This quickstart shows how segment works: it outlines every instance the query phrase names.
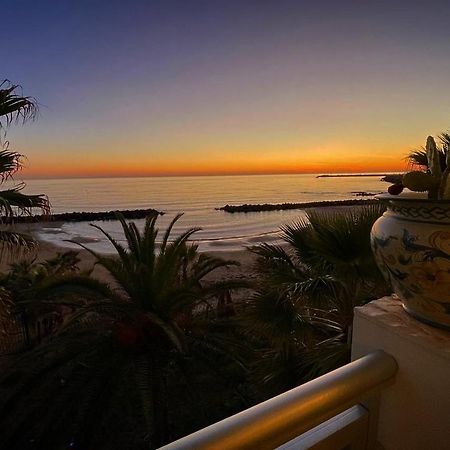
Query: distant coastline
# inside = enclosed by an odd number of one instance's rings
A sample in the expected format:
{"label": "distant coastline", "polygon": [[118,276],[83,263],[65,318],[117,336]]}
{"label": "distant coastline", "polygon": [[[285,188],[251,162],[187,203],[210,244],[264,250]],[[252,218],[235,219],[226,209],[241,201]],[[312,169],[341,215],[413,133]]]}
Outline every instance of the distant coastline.
{"label": "distant coastline", "polygon": [[318,178],[333,178],[354,177],[386,177],[391,176],[394,174],[378,173],[374,174],[370,173],[365,174],[363,173],[357,173],[353,174],[322,174],[315,177]]}

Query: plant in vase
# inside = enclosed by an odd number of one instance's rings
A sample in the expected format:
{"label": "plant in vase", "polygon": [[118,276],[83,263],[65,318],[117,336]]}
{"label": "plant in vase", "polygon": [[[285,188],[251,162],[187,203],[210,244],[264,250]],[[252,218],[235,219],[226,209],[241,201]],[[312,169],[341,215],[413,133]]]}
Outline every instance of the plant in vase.
{"label": "plant in vase", "polygon": [[[418,319],[430,324],[450,329],[450,153],[448,149],[450,138],[449,134],[442,134],[440,138],[442,142],[442,148],[438,147],[433,137],[428,136],[425,149],[411,153],[410,160],[417,165],[422,166],[424,170],[413,170],[403,175],[401,183],[390,186],[388,194],[377,196],[380,200],[387,203],[387,211],[373,226],[371,236],[372,248],[378,265],[385,276],[390,282],[395,293],[401,301],[406,311]],[[403,192],[404,188],[419,194]]]}
{"label": "plant in vase", "polygon": [[415,192],[428,192],[428,199],[437,200],[443,199],[450,200],[450,154],[448,151],[448,145],[447,141],[450,136],[444,133],[441,137],[443,144],[443,148],[439,150],[433,137],[428,135],[425,151],[414,151],[409,157],[411,162],[424,166],[424,170],[416,170],[408,172],[403,175],[401,183],[394,184],[389,187],[388,192],[392,195],[399,195],[405,188]]}

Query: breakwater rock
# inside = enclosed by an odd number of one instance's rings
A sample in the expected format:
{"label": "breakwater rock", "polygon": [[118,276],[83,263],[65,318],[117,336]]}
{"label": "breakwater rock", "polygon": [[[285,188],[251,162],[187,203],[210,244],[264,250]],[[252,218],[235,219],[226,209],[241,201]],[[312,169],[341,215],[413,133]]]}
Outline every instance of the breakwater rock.
{"label": "breakwater rock", "polygon": [[316,207],[348,206],[359,205],[357,206],[374,204],[379,201],[375,199],[370,199],[360,200],[354,199],[352,200],[324,201],[313,202],[293,203],[271,204],[254,204],[232,205],[227,205],[215,209],[231,213],[240,213],[255,212],[270,211],[283,210],[302,209]]}
{"label": "breakwater rock", "polygon": [[383,194],[385,192],[375,192],[377,193],[362,191],[352,191],[351,194],[353,194],[358,197],[372,197],[379,194]]}
{"label": "breakwater rock", "polygon": [[357,177],[383,177],[387,175],[388,174],[378,173],[352,173],[348,174],[324,174],[316,176],[316,178],[338,178]]}
{"label": "breakwater rock", "polygon": [[[152,209],[137,209],[133,210],[110,211],[100,212],[80,212],[60,213],[48,215],[40,215],[22,216],[14,217],[13,222],[18,223],[52,222],[60,221],[65,222],[99,221],[103,221],[116,220],[116,214],[119,213],[123,215],[125,219],[143,219],[151,215],[162,215],[165,213]],[[9,221],[4,219],[3,223],[7,223]]]}
{"label": "breakwater rock", "polygon": [[395,184],[398,184],[402,182],[403,175],[401,174],[391,174],[383,177],[381,180],[382,181]]}

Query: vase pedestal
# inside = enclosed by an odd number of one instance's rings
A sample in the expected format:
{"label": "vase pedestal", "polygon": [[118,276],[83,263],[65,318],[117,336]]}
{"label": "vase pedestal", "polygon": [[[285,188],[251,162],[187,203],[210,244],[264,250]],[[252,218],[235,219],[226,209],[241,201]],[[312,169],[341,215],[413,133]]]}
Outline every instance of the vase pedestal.
{"label": "vase pedestal", "polygon": [[393,356],[397,361],[399,368],[395,383],[384,390],[380,400],[378,440],[385,450],[445,450],[450,448],[450,332],[419,322],[405,312],[400,301],[395,297],[388,296],[372,302],[362,307],[355,308],[352,348],[352,359],[357,359],[377,349],[381,349]]}

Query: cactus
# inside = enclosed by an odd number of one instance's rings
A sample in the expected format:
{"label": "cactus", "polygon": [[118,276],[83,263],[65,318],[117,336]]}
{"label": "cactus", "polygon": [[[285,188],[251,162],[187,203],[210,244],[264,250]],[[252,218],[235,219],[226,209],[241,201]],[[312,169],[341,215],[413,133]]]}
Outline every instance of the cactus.
{"label": "cactus", "polygon": [[426,143],[426,151],[428,162],[428,168],[432,176],[436,178],[436,179],[440,179],[441,175],[441,170],[439,156],[439,152],[434,139],[432,136],[428,136]]}
{"label": "cactus", "polygon": [[448,146],[443,149],[446,151],[446,168],[443,173],[442,176],[441,184],[439,190],[439,194],[441,199],[450,199],[450,176],[449,178],[450,172],[450,153],[448,147]]}
{"label": "cactus", "polygon": [[407,188],[412,191],[420,192],[431,191],[436,188],[436,179],[429,173],[424,172],[420,171],[413,171],[406,173],[403,177],[402,182],[403,186]]}
{"label": "cactus", "polygon": [[[412,171],[403,175],[402,182],[399,186],[408,188],[409,190],[417,192],[428,192],[428,198],[435,200],[443,199],[450,200],[450,153],[446,144],[442,150],[439,150],[433,137],[429,135],[426,142],[426,147],[427,171]],[[440,161],[440,155],[442,151],[446,153],[446,168],[442,172]],[[401,192],[401,189],[392,189],[388,192]]]}

